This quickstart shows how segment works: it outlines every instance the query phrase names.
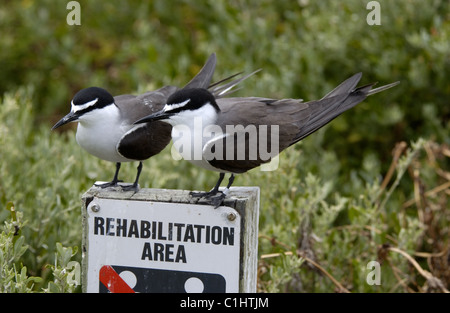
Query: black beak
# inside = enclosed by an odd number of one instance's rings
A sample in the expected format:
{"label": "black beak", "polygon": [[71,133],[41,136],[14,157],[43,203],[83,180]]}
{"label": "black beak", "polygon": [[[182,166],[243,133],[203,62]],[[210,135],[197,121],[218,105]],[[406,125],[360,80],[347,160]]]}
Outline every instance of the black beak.
{"label": "black beak", "polygon": [[159,112],[152,114],[140,119],[133,123],[136,124],[146,123],[150,122],[160,120],[168,119],[171,115],[170,113],[167,113],[163,111],[159,111]]}
{"label": "black beak", "polygon": [[70,112],[55,124],[52,128],[52,130],[53,130],[70,122],[78,120],[79,116],[77,113]]}

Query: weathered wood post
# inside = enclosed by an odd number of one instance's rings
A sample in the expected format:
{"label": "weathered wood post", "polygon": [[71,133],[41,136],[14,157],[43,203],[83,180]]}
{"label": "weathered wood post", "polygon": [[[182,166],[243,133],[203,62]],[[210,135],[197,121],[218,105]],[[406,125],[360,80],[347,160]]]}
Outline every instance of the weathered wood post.
{"label": "weathered wood post", "polygon": [[82,249],[83,253],[82,282],[84,292],[256,292],[259,202],[259,187],[232,187],[223,205],[216,209],[212,206],[195,203],[199,200],[189,196],[189,190],[141,189],[137,193],[130,191],[124,192],[119,189],[91,187],[82,197],[83,238]]}

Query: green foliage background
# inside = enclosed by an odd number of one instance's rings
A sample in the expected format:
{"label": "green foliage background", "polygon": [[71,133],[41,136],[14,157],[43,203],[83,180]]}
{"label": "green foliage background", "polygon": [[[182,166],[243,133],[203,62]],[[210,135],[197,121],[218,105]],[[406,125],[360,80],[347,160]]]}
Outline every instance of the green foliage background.
{"label": "green foliage background", "polygon": [[[24,277],[0,274],[0,291],[14,291],[2,286],[23,281],[26,287],[15,291],[75,291],[61,283],[61,269],[55,263],[55,254],[66,267],[81,240],[80,196],[96,180],[106,180],[113,176],[114,166],[89,155],[78,147],[74,138],[74,125],[52,134],[49,129],[69,108],[70,100],[79,89],[94,85],[106,88],[113,94],[137,93],[158,88],[166,84],[183,85],[195,75],[211,52],[217,52],[216,80],[241,71],[249,72],[259,68],[264,70],[247,81],[237,95],[253,95],[278,98],[317,99],[355,72],[363,72],[362,84],[378,81],[380,85],[401,80],[400,86],[370,98],[281,155],[279,170],[266,173],[255,170],[238,177],[234,185],[259,185],[261,189],[259,291],[344,291],[366,292],[441,291],[449,288],[450,272],[448,261],[437,261],[448,254],[450,214],[448,208],[450,100],[450,3],[444,0],[381,1],[381,26],[369,26],[366,21],[368,0],[334,1],[271,1],[267,0],[227,1],[81,1],[81,27],[66,24],[67,2],[46,0],[9,0],[0,4],[0,209],[11,203],[23,214],[22,242],[14,258],[2,259],[3,273],[25,270]],[[196,189],[210,189],[216,178],[216,174],[196,169],[186,162],[174,162],[168,150],[146,162],[140,183],[142,187]],[[443,284],[444,289],[434,286],[405,258],[388,247],[404,250]],[[366,283],[366,264],[372,260],[382,261],[382,284],[372,286]],[[402,151],[400,161],[393,163],[395,174],[387,175],[396,143],[404,141],[412,148]],[[123,165],[122,177],[128,181],[134,178],[135,166]],[[10,226],[4,225],[0,247],[13,237]],[[0,220],[9,223],[11,213],[1,209]],[[76,254],[73,259],[80,262],[80,254]],[[43,278],[27,280],[26,276]]]}

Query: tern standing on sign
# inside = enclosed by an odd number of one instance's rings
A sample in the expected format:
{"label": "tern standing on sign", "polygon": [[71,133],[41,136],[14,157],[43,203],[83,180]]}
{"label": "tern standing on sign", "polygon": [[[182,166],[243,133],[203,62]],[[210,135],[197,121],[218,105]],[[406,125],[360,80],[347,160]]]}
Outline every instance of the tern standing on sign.
{"label": "tern standing on sign", "polygon": [[[179,137],[179,128],[189,128],[191,135],[182,137],[183,151],[179,151],[184,158],[196,165],[220,173],[219,179],[216,185],[210,192],[202,193],[190,193],[196,197],[204,197],[213,205],[220,206],[234,180],[234,175],[242,173],[268,162],[280,152],[314,132],[347,110],[361,102],[368,96],[395,86],[399,82],[373,89],[373,84],[355,88],[363,74],[358,73],[345,81],[321,99],[308,102],[292,99],[285,99],[279,100],[254,97],[215,99],[214,95],[205,89],[199,88],[180,90],[169,97],[167,103],[161,111],[138,120],[135,124],[156,121],[165,121],[173,126],[172,135],[173,140]],[[260,155],[255,155],[255,151],[259,152],[262,144],[272,146],[273,139],[279,142],[276,151],[270,151],[270,156],[264,158]],[[219,191],[219,187],[226,173],[231,173],[228,184],[223,192]],[[250,135],[247,141],[245,133],[250,125],[255,125],[255,136]],[[183,154],[189,144],[194,154],[189,155]],[[194,143],[199,136],[202,140],[200,147]],[[228,132],[231,128],[235,132]],[[276,136],[271,135],[275,132]]]}

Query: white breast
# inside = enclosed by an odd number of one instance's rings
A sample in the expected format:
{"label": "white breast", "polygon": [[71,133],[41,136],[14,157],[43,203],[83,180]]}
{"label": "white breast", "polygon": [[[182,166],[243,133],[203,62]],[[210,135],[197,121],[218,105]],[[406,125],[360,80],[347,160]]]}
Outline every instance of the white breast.
{"label": "white breast", "polygon": [[112,162],[121,162],[134,161],[123,157],[117,151],[117,145],[125,133],[134,127],[133,125],[120,125],[120,113],[118,109],[115,105],[110,105],[101,109],[94,110],[85,114],[79,119],[76,137],[77,143],[84,149],[91,154],[101,159]]}
{"label": "white breast", "polygon": [[179,114],[172,116],[168,122],[173,125],[172,132],[173,148],[176,149],[183,159],[188,161],[199,167],[214,171],[222,172],[223,171],[214,167],[208,162],[203,153],[204,152],[204,148],[211,139],[216,136],[222,136],[222,134],[215,134],[204,130],[208,130],[216,122],[217,114],[212,106],[203,106],[200,110],[190,111],[184,111]]}

